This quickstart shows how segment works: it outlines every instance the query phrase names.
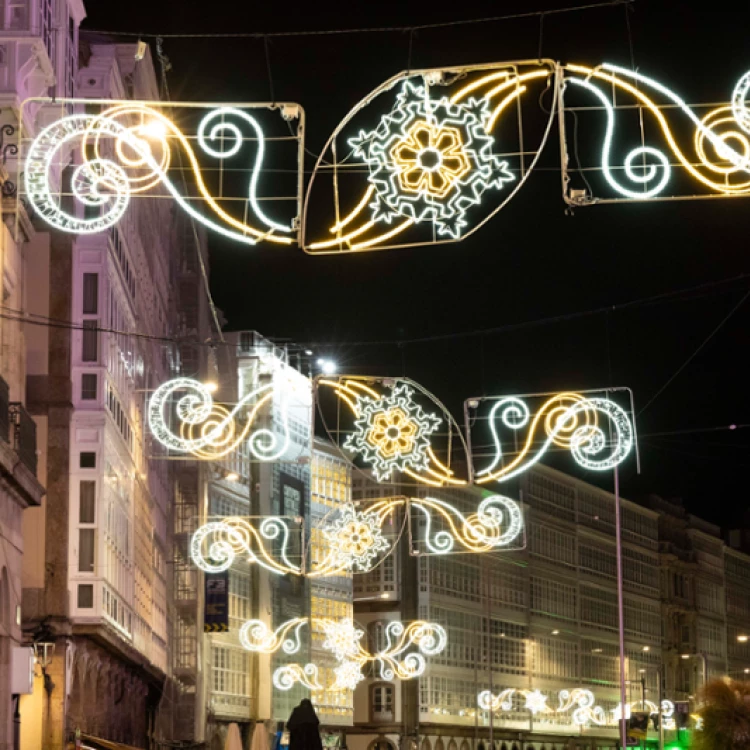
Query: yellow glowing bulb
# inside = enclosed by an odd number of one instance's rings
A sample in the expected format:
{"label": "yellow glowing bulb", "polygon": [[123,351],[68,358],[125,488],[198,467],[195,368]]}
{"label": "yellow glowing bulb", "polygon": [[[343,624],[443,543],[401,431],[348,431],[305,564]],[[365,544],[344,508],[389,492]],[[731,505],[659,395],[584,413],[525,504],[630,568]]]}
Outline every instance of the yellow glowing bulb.
{"label": "yellow glowing bulb", "polygon": [[140,129],[144,135],[155,138],[162,138],[166,137],[167,129],[164,123],[159,120],[151,120],[143,125]]}

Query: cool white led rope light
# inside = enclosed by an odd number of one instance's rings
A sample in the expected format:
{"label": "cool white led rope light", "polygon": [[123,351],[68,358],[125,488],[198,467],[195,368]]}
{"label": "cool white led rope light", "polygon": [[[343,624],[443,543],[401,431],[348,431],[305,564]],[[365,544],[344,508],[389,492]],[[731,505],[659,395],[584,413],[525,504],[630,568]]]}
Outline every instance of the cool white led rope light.
{"label": "cool white led rope light", "polygon": [[[239,226],[242,231],[234,231],[217,223],[196,210],[179,192],[167,174],[162,163],[154,159],[147,142],[107,115],[87,115],[73,114],[57,120],[42,130],[32,142],[27,155],[24,177],[27,197],[45,221],[63,231],[79,234],[99,232],[115,224],[122,216],[130,200],[129,179],[126,170],[111,160],[99,158],[85,161],[74,170],[72,185],[74,197],[89,206],[109,206],[103,215],[92,219],[81,219],[64,211],[55,199],[50,177],[54,170],[54,159],[63,165],[62,151],[72,140],[105,135],[114,138],[118,144],[125,143],[137,154],[139,163],[146,166],[160,181],[184,211],[208,228],[241,243],[252,245],[264,237],[263,233],[227,216],[211,197],[204,193],[205,198],[216,212],[229,223]],[[257,198],[257,185],[265,153],[265,137],[256,120],[240,109],[223,107],[205,114],[198,128],[198,143],[209,155],[223,159],[235,154],[243,142],[242,133],[235,124],[223,121],[212,125],[207,140],[206,131],[214,118],[231,116],[238,117],[252,126],[256,135],[258,147],[248,190],[248,200],[258,219],[272,231],[292,232],[294,227],[280,224],[268,218],[261,208]],[[169,120],[156,110],[143,106],[143,112],[164,126],[188,149],[193,168],[197,167],[187,139]],[[226,151],[218,151],[208,144],[208,140],[223,139],[223,131],[230,131],[235,141]],[[106,187],[109,193],[101,192]]]}
{"label": "cool white led rope light", "polygon": [[[567,81],[586,89],[596,96],[606,111],[607,121],[601,156],[601,165],[605,179],[614,190],[626,197],[640,199],[653,197],[661,193],[670,179],[671,169],[667,156],[657,149],[646,146],[637,147],[629,152],[625,158],[624,165],[625,174],[632,182],[647,185],[655,180],[660,170],[662,175],[653,186],[639,191],[631,190],[620,184],[613,175],[610,163],[610,155],[614,131],[614,109],[607,96],[597,87],[585,80],[570,77]],[[638,173],[633,169],[634,161],[648,155],[659,161],[659,167],[653,164],[642,167],[642,173]]]}
{"label": "cool white led rope light", "polygon": [[363,160],[370,170],[369,181],[376,189],[375,200],[370,206],[374,220],[390,224],[395,216],[401,216],[417,223],[429,220],[436,223],[438,234],[458,238],[467,223],[465,217],[467,209],[481,203],[483,193],[492,188],[498,189],[515,178],[509,170],[507,163],[491,153],[495,140],[485,132],[491,115],[487,100],[472,98],[461,104],[454,104],[446,97],[431,101],[428,88],[406,80],[397,96],[397,104],[393,111],[383,117],[376,128],[349,140],[355,155]]}
{"label": "cool white led rope light", "polygon": [[[298,653],[301,647],[300,632],[303,627],[307,625],[307,618],[295,618],[283,623],[276,630],[272,630],[262,621],[255,619],[248,620],[241,627],[239,633],[240,642],[245,649],[252,652],[271,654],[281,649],[287,654],[292,655]],[[292,635],[288,637],[290,630]]]}
{"label": "cool white led rope light", "polygon": [[[521,398],[507,397],[496,402],[490,412],[488,422],[495,449],[493,458],[489,466],[477,472],[478,481],[482,483],[493,480],[504,482],[523,473],[540,460],[553,444],[567,447],[578,464],[589,470],[600,471],[608,470],[619,464],[629,455],[634,443],[633,428],[627,413],[617,404],[607,399],[597,398],[584,398],[576,394],[559,394],[549,400],[539,409],[532,422],[530,408]],[[502,442],[497,431],[498,412],[502,425],[515,432],[529,425],[529,433],[525,445],[509,467],[496,470],[503,457]],[[542,415],[548,417],[545,423],[547,438],[534,454],[529,456],[533,434],[541,422]],[[598,415],[604,415],[613,429],[613,433],[609,439],[596,420]],[[599,457],[609,444],[608,455]]]}
{"label": "cool white led rope light", "polygon": [[[494,495],[480,502],[476,513],[465,516],[449,503],[435,498],[409,498],[409,505],[421,511],[426,520],[423,538],[429,552],[433,554],[447,554],[453,551],[457,542],[471,552],[484,552],[509,545],[520,535],[523,529],[523,515],[519,505],[512,499],[499,495]],[[433,532],[433,511],[449,523],[449,528]]]}
{"label": "cool white led rope light", "polygon": [[315,664],[309,663],[302,666],[296,663],[278,667],[273,673],[272,678],[273,685],[279,690],[284,691],[289,691],[297,682],[311,690],[316,691],[322,690],[323,688],[319,681],[319,673],[318,668]]}

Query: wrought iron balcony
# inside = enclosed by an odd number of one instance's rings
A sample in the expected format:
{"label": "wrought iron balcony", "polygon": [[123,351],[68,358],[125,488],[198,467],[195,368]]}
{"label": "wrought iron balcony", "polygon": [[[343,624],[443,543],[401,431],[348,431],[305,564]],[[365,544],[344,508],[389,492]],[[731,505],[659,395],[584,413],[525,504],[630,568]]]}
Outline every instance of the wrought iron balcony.
{"label": "wrought iron balcony", "polygon": [[12,441],[14,449],[25,466],[36,476],[37,466],[37,451],[36,424],[20,402],[9,403],[9,420],[12,427]]}

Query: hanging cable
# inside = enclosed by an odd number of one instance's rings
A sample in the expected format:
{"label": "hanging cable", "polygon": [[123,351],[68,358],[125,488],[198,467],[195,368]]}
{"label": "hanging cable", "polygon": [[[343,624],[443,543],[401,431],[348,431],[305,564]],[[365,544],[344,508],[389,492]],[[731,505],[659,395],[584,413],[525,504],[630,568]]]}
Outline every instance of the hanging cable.
{"label": "hanging cable", "polygon": [[750,296],[750,291],[747,291],[740,300],[720,322],[689,357],[680,366],[675,372],[640,410],[636,416],[639,416],[654,402],[702,350],[744,303]]}
{"label": "hanging cable", "polygon": [[635,0],[609,0],[608,2],[592,3],[550,10],[526,12],[496,16],[433,23],[414,26],[394,26],[304,31],[267,32],[181,33],[150,33],[93,29],[85,29],[93,33],[100,33],[115,36],[135,36],[166,39],[229,38],[291,37],[378,33],[397,33],[481,24],[549,15],[598,9],[623,5],[628,6],[634,4]]}

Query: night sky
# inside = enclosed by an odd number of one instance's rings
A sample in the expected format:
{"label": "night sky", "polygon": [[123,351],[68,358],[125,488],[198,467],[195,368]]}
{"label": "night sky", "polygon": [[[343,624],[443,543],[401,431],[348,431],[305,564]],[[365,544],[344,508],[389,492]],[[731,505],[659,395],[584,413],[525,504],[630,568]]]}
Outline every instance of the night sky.
{"label": "night sky", "polygon": [[[459,417],[465,397],[625,385],[634,389],[637,413],[677,371],[750,289],[749,199],[595,206],[566,215],[558,173],[545,171],[534,174],[512,202],[475,236],[459,244],[345,256],[309,257],[298,248],[248,247],[211,241],[212,294],[228,321],[227,330],[254,329],[271,338],[288,338],[336,360],[344,371],[377,375],[406,375],[424,384]],[[623,471],[622,494],[631,497],[652,493],[682,498],[690,511],[724,526],[740,523],[748,505],[750,416],[745,359],[750,299],[741,306],[665,390],[637,417],[643,474],[635,476],[632,464]],[[630,64],[628,12],[635,65],[692,102],[726,101],[735,82],[750,66],[748,39],[750,13],[691,11],[691,4],[638,1],[629,13],[623,5],[544,17],[541,54],[565,62]],[[84,28],[143,32],[262,32],[403,26],[565,7],[571,3],[488,2],[436,3],[350,3],[344,13],[332,3],[195,2],[191,0],[131,0],[121,3],[88,0]],[[300,102],[307,112],[307,148],[316,153],[350,107],[384,80],[409,66],[409,34],[396,33],[271,38],[269,44],[274,99]],[[164,51],[174,66],[168,77],[173,100],[242,101],[269,100],[270,88],[262,39],[165,39]],[[412,39],[411,68],[537,58],[541,44],[538,17],[417,32]],[[694,287],[702,288],[649,303],[619,307],[629,302]],[[560,162],[553,133],[547,163]],[[446,334],[459,336],[421,343],[412,340]],[[601,478],[601,486],[611,490],[611,476]],[[478,336],[476,330],[505,328]]]}

